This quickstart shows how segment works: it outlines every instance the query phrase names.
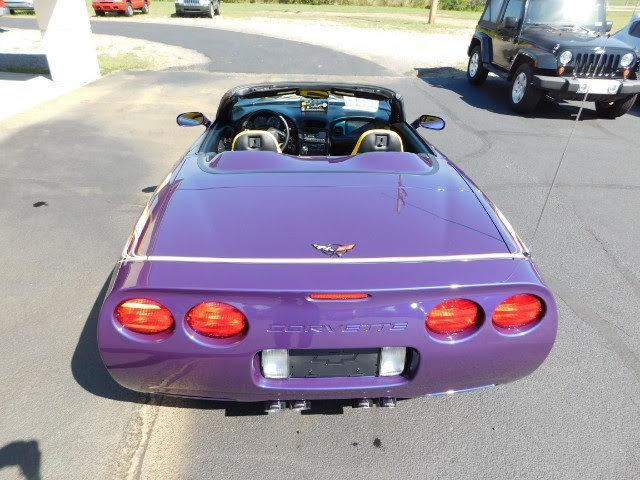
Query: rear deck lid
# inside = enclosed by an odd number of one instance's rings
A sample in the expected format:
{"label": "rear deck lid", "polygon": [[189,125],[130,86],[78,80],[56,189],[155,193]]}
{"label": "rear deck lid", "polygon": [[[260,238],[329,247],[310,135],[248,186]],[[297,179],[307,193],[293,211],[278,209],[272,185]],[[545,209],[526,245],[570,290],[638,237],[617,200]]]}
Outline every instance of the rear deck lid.
{"label": "rear deck lid", "polygon": [[377,172],[373,173],[292,173],[256,172],[249,174],[204,174],[213,179],[208,183],[201,181],[179,180],[168,186],[161,202],[152,209],[149,222],[137,244],[137,255],[231,259],[304,259],[323,258],[342,245],[344,258],[416,257],[508,253],[508,249],[495,225],[474,194],[455,170],[442,164],[437,175]]}

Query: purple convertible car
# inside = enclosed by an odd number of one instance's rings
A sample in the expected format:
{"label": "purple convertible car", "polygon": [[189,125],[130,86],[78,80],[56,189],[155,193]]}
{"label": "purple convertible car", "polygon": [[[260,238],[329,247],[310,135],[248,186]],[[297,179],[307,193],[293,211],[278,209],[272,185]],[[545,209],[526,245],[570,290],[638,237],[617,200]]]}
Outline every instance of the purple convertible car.
{"label": "purple convertible car", "polygon": [[396,399],[471,390],[514,381],[534,371],[545,360],[555,340],[558,314],[553,296],[540,277],[527,250],[504,216],[454,164],[416,132],[416,128],[443,129],[443,119],[425,115],[407,124],[400,95],[386,88],[339,84],[282,83],[234,88],[223,96],[214,122],[194,111],[177,117],[181,126],[205,125],[205,132],[158,187],[134,229],[115,270],[99,317],[98,340],[101,356],[111,375],[123,386],[139,391],[206,399],[266,402],[267,412],[290,407],[303,411],[316,399],[352,399],[356,406],[395,406]]}

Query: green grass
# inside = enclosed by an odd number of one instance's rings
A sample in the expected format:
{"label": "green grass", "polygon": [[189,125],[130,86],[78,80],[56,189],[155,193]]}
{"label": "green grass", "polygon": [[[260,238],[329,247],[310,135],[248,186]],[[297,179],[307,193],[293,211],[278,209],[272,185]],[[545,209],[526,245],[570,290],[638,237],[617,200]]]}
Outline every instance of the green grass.
{"label": "green grass", "polygon": [[145,70],[152,67],[152,62],[135,54],[130,53],[128,54],[123,54],[113,55],[103,54],[99,55],[98,59],[101,72],[104,75],[124,70]]}
{"label": "green grass", "polygon": [[631,18],[632,12],[626,11],[608,11],[607,15],[607,19],[613,21],[613,26],[612,33],[617,31],[621,29],[630,22]]}
{"label": "green grass", "polygon": [[[102,54],[98,55],[98,60],[101,72],[104,75],[124,70],[147,70],[153,66],[151,61],[141,57],[134,53],[120,54],[116,55]],[[32,74],[41,75],[50,75],[50,71],[46,68],[31,67],[25,66],[11,66],[2,70],[4,71],[14,73]]]}
{"label": "green grass", "polygon": [[608,0],[608,5],[611,6],[619,6],[636,7],[638,4],[638,0]]}

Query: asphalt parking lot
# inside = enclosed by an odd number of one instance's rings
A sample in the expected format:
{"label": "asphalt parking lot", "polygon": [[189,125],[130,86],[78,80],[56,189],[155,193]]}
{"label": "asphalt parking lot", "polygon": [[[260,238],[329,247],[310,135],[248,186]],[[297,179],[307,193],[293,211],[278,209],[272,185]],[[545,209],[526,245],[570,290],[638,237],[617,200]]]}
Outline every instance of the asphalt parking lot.
{"label": "asphalt parking lot", "polygon": [[[409,117],[433,112],[449,122],[445,131],[424,133],[498,204],[531,248],[542,273],[557,296],[561,318],[557,343],[545,364],[527,379],[478,393],[403,401],[396,410],[355,410],[336,403],[323,403],[304,416],[291,411],[275,416],[260,415],[260,406],[155,398],[130,392],[115,384],[101,365],[95,343],[96,316],[109,273],[152,189],[200,132],[176,127],[174,117],[180,111],[203,110],[212,115],[223,92],[236,84],[285,78],[281,73],[146,72],[117,74],[0,124],[0,230],[2,341],[0,352],[0,478],[143,478],[394,478],[636,478],[640,467],[640,333],[637,320],[640,316],[640,216],[640,110],[612,122],[597,119],[589,105],[575,131],[537,234],[534,229],[551,180],[572,129],[577,106],[545,103],[535,117],[523,118],[508,112],[506,85],[492,77],[481,90],[468,86],[464,78],[452,72],[422,70],[419,76],[326,77],[386,85],[403,93]],[[298,74],[287,78],[312,79]]]}

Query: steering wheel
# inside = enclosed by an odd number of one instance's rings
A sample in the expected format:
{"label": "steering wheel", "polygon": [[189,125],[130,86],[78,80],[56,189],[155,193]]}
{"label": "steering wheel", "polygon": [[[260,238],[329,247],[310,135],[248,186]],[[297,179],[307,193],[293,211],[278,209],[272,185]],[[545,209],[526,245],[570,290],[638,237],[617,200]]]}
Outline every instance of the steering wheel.
{"label": "steering wheel", "polygon": [[263,130],[272,133],[278,142],[280,149],[284,152],[290,142],[291,136],[290,128],[287,122],[283,116],[268,110],[260,110],[247,115],[241,125],[241,129],[248,129]]}

